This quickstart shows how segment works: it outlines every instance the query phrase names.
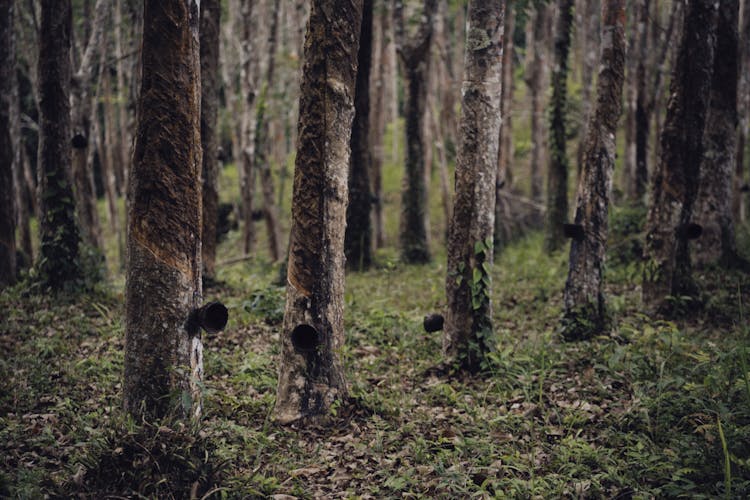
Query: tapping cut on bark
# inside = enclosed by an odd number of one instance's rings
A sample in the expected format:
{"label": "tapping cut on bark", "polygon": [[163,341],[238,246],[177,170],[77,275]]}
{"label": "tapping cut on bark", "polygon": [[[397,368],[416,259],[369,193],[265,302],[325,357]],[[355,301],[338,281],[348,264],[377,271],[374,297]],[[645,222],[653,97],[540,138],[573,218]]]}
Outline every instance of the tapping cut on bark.
{"label": "tapping cut on bark", "polygon": [[669,297],[693,296],[698,293],[692,277],[687,232],[678,228],[691,222],[700,181],[700,165],[704,152],[704,134],[714,62],[717,11],[716,2],[709,0],[697,0],[687,3],[677,58],[670,85],[670,98],[660,141],[660,158],[654,174],[647,221],[644,255],[646,261],[642,291],[644,304],[650,309],[669,313],[672,307]]}
{"label": "tapping cut on bark", "polygon": [[298,145],[295,167],[292,206],[292,224],[287,272],[287,296],[281,340],[282,344],[277,396],[274,417],[281,424],[327,417],[333,402],[346,399],[347,391],[340,354],[344,341],[344,234],[347,198],[347,184],[358,50],[362,15],[362,0],[313,0],[307,30],[299,108]]}
{"label": "tapping cut on bark", "polygon": [[616,153],[615,141],[618,119],[621,113],[621,100],[623,88],[625,63],[625,0],[610,0],[604,3],[602,11],[602,41],[595,107],[586,130],[587,135],[583,152],[583,162],[578,187],[574,224],[563,224],[564,234],[572,239],[569,260],[569,270],[564,292],[564,314],[562,324],[562,335],[567,340],[583,340],[600,333],[605,329],[607,322],[603,289],[603,273],[608,233],[608,211]]}
{"label": "tapping cut on bark", "polygon": [[[201,392],[203,372],[201,339],[192,327],[190,317],[201,305],[201,216],[202,212],[200,114],[199,15],[197,0],[146,0],[144,4],[144,25],[141,87],[136,138],[130,184],[131,196],[128,221],[128,257],[126,296],[126,331],[123,394],[127,412],[140,417],[159,418],[172,415],[199,417],[202,411]],[[223,321],[222,306],[207,304],[199,315],[207,328],[216,329]]]}

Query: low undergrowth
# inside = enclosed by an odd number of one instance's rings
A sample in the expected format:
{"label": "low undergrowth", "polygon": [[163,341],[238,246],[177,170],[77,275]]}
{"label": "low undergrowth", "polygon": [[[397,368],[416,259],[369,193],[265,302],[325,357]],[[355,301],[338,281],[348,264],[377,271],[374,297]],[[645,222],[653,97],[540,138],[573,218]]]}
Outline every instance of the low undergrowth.
{"label": "low undergrowth", "polygon": [[445,263],[441,255],[430,266],[404,266],[391,251],[379,252],[375,269],[347,276],[345,362],[351,399],[335,409],[329,425],[313,428],[278,427],[272,420],[279,351],[279,321],[283,313],[284,290],[272,285],[278,271],[262,261],[245,261],[220,267],[219,284],[205,295],[222,299],[231,310],[227,332],[205,339],[205,410],[203,420],[194,424],[131,422],[121,412],[123,329],[121,291],[102,289],[82,295],[53,299],[28,293],[22,286],[0,294],[0,379],[0,497],[37,498],[45,496],[189,498],[263,497],[278,494],[302,497],[468,497],[555,498],[745,497],[750,495],[750,387],[748,366],[750,277],[712,269],[695,273],[707,299],[702,308],[674,321],[639,314],[639,290],[627,267],[638,265],[625,258],[608,267],[607,300],[612,321],[609,330],[589,341],[566,343],[559,339],[562,288],[567,266],[565,255],[545,256],[538,233],[507,247],[493,267],[493,315],[497,344],[486,373],[475,377],[445,374],[436,368],[441,363],[441,334],[424,332],[421,318],[444,307]]}

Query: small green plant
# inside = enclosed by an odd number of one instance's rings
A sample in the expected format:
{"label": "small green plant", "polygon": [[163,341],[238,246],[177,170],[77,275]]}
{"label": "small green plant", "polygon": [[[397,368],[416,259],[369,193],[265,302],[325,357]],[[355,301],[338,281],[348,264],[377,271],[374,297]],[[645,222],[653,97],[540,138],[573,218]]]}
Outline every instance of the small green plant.
{"label": "small green plant", "polygon": [[251,292],[249,300],[245,301],[243,306],[246,311],[261,319],[270,325],[278,325],[283,321],[285,302],[285,287],[270,286],[264,289],[259,289]]}

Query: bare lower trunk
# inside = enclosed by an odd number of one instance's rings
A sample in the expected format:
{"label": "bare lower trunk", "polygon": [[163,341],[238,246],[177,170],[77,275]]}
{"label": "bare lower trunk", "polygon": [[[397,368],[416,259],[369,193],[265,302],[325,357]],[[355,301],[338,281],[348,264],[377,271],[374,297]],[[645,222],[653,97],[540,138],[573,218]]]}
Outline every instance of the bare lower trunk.
{"label": "bare lower trunk", "polygon": [[687,4],[681,39],[670,88],[670,99],[661,139],[661,152],[654,178],[646,227],[645,264],[643,287],[643,301],[648,308],[667,311],[670,307],[669,297],[693,296],[696,291],[691,275],[687,238],[694,236],[693,207],[698,190],[700,163],[704,151],[703,136],[710,92],[713,66],[716,11],[713,1],[701,0]]}
{"label": "bare lower trunk", "polygon": [[493,0],[471,0],[469,4],[464,79],[462,87],[463,100],[459,130],[460,138],[456,169],[456,195],[448,242],[448,259],[446,283],[447,307],[443,345],[444,354],[474,373],[483,368],[485,355],[494,349],[495,340],[492,328],[490,294],[491,290],[490,271],[493,259],[492,247],[494,223],[495,185],[501,118],[502,54],[504,3]]}
{"label": "bare lower trunk", "polygon": [[219,37],[221,6],[219,0],[202,0],[201,5],[200,48],[201,82],[201,118],[200,123],[202,151],[202,201],[203,205],[202,220],[202,254],[203,276],[205,281],[216,279],[215,264],[216,259],[218,208],[219,195],[218,190],[219,168],[216,125],[217,121],[219,84],[218,80],[219,48]]}
{"label": "bare lower trunk", "polygon": [[635,129],[635,168],[630,185],[631,197],[638,203],[642,203],[647,190],[648,182],[648,141],[650,126],[650,119],[647,98],[647,76],[646,65],[649,48],[648,43],[648,17],[650,9],[650,0],[638,0],[638,21],[637,25],[638,35],[638,41],[637,45],[638,55],[635,78],[636,82]]}
{"label": "bare lower trunk", "polygon": [[343,309],[344,305],[344,232],[347,197],[347,170],[349,165],[351,126],[354,113],[354,97],[362,8],[362,1],[313,0],[305,45],[303,75],[300,98],[299,137],[295,168],[286,306],[283,325],[281,361],[275,415],[277,421],[284,424],[307,418],[326,416],[334,402],[346,399],[347,391],[340,353],[344,343]]}
{"label": "bare lower trunk", "polygon": [[550,154],[548,171],[545,249],[548,253],[560,250],[564,242],[563,225],[566,221],[568,216],[568,202],[567,198],[568,182],[568,161],[566,153],[566,133],[565,118],[567,106],[567,91],[568,57],[571,36],[573,0],[559,0],[559,11],[556,28],[555,39],[555,61],[552,76],[552,87],[550,127]]}
{"label": "bare lower trunk", "polygon": [[740,33],[739,63],[738,108],[739,118],[736,163],[733,213],[736,221],[743,222],[747,221],[747,182],[746,175],[748,162],[745,158],[745,152],[750,130],[750,0],[744,0],[742,11],[742,23]]}
{"label": "bare lower trunk", "polygon": [[714,63],[709,107],[706,120],[704,155],[700,170],[700,185],[693,218],[694,222],[702,226],[702,235],[692,245],[691,252],[697,264],[709,264],[722,262],[729,264],[736,260],[736,244],[731,202],[733,173],[736,165],[737,113],[737,72],[738,34],[737,30],[739,9],[738,0],[721,0],[719,4],[719,14],[717,28],[716,55]]}
{"label": "bare lower trunk", "polygon": [[11,0],[0,0],[0,290],[15,282],[17,273],[16,256],[16,214],[14,202],[14,173],[15,153],[18,145],[13,136],[16,131],[14,126],[17,94],[15,90],[16,83],[15,65],[14,6]]}
{"label": "bare lower trunk", "polygon": [[201,413],[201,390],[203,374],[201,333],[190,316],[201,304],[201,173],[199,31],[199,11],[197,0],[146,0],[144,6],[144,28],[141,87],[133,168],[130,181],[131,197],[128,234],[128,259],[126,294],[126,337],[123,393],[125,407],[132,415],[158,418],[173,415],[198,417]]}
{"label": "bare lower trunk", "polygon": [[608,211],[616,153],[615,140],[618,119],[621,111],[621,101],[625,66],[625,0],[614,0],[605,2],[602,15],[602,39],[608,42],[602,45],[597,86],[597,102],[587,128],[588,134],[584,151],[581,175],[579,180],[575,219],[575,233],[571,245],[568,276],[565,287],[564,298],[565,312],[563,322],[563,336],[571,341],[588,338],[603,331],[607,323],[603,290],[603,274],[608,228]]}
{"label": "bare lower trunk", "polygon": [[42,282],[54,290],[75,288],[80,277],[79,246],[80,241],[79,230],[76,222],[72,179],[69,174],[71,170],[71,133],[69,87],[72,75],[70,56],[72,21],[71,0],[42,0],[41,9],[38,67],[40,125],[38,156],[37,164],[38,168],[41,240],[39,266]]}
{"label": "bare lower trunk", "polygon": [[388,92],[389,82],[388,64],[389,60],[388,48],[393,45],[390,38],[391,14],[391,2],[387,0],[378,0],[377,28],[373,35],[373,45],[374,49],[372,67],[372,72],[375,80],[372,86],[374,90],[371,125],[370,129],[372,149],[371,168],[372,192],[374,197],[372,218],[374,231],[375,247],[382,248],[385,244],[385,222],[383,208],[382,170],[384,159],[384,147],[383,142],[389,110]]}

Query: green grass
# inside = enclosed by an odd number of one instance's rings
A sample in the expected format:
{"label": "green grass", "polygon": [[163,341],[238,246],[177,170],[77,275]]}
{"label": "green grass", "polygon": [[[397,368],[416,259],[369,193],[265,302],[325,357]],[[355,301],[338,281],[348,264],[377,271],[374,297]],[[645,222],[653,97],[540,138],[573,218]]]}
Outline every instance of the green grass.
{"label": "green grass", "polygon": [[[679,320],[669,321],[640,313],[639,266],[630,253],[637,240],[639,214],[619,209],[611,225],[620,235],[606,270],[608,302],[613,321],[611,330],[586,343],[561,343],[558,336],[567,253],[548,256],[542,252],[542,234],[534,233],[508,246],[494,264],[492,302],[497,344],[488,374],[477,378],[441,374],[441,333],[425,333],[421,325],[424,314],[444,310],[445,256],[439,195],[432,196],[434,263],[410,267],[398,261],[397,240],[401,164],[386,154],[385,176],[388,247],[378,251],[373,270],[347,275],[345,302],[346,343],[342,355],[353,403],[339,406],[330,425],[311,429],[280,428],[270,419],[275,397],[284,290],[274,285],[278,269],[269,262],[261,224],[255,258],[230,264],[221,263],[242,255],[240,231],[232,231],[219,247],[218,287],[207,290],[205,300],[220,299],[231,309],[227,331],[205,339],[205,415],[196,425],[133,422],[121,412],[123,351],[123,278],[111,234],[106,233],[110,281],[85,295],[53,298],[28,294],[23,285],[0,293],[0,487],[0,496],[23,498],[118,495],[169,498],[209,497],[236,498],[285,494],[303,497],[462,498],[466,497],[553,498],[747,497],[750,493],[750,406],[746,352],[750,338],[739,301],[750,297],[750,277],[714,268],[695,272],[704,292],[704,307]],[[222,200],[237,200],[237,171],[231,164],[222,171]],[[287,183],[281,218],[288,221],[291,183]],[[747,227],[739,231],[740,248],[748,248]],[[390,151],[393,129],[389,131],[385,151]]]}

